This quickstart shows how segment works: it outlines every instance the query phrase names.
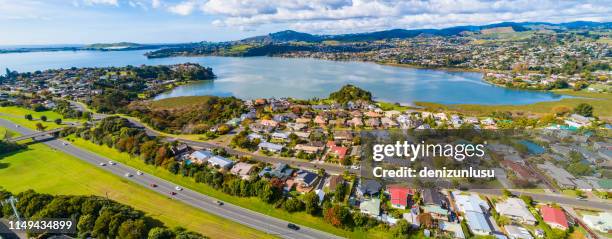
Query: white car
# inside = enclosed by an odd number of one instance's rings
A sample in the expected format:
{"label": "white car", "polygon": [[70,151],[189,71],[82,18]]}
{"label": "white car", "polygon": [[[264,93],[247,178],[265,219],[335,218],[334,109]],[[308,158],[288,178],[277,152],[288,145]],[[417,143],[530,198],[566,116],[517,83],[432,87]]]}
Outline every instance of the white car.
{"label": "white car", "polygon": [[132,177],[132,174],[129,173],[125,173],[125,176],[128,177]]}
{"label": "white car", "polygon": [[104,162],[98,164],[101,166],[106,166],[106,163],[102,163]]}
{"label": "white car", "polygon": [[63,145],[66,146],[69,144],[67,142],[63,142]]}
{"label": "white car", "polygon": [[143,175],[143,173],[142,172],[138,170],[137,173],[137,175]]}
{"label": "white car", "polygon": [[116,163],[112,161],[109,161],[108,164],[111,165],[116,165]]}
{"label": "white car", "polygon": [[177,187],[176,185],[175,190],[180,191],[184,190],[183,189],[182,187],[178,186]]}

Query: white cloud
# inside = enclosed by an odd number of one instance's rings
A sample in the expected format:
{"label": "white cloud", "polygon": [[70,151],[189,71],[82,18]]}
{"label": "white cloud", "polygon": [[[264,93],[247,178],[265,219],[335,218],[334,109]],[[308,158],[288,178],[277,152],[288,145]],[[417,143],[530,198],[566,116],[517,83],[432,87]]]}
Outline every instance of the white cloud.
{"label": "white cloud", "polygon": [[175,5],[169,7],[169,11],[176,14],[185,16],[186,15],[190,15],[196,8],[200,3],[198,1],[190,0],[189,1],[185,1]]}
{"label": "white cloud", "polygon": [[169,11],[182,15],[189,15],[199,9],[202,13],[215,16],[214,25],[252,29],[256,27],[268,24],[283,24],[294,29],[312,32],[329,33],[357,32],[395,28],[437,28],[465,24],[483,24],[502,21],[544,21],[563,22],[577,20],[590,20],[609,21],[612,14],[612,5],[607,1],[592,0],[588,1],[565,1],[547,0],[539,1],[535,4],[528,0],[505,0],[499,1],[477,0],[385,0],[374,1],[366,0],[212,0],[205,1],[187,0],[171,7]]}
{"label": "white cloud", "polygon": [[154,8],[159,8],[162,4],[163,3],[159,0],[152,0],[151,2],[151,6]]}
{"label": "white cloud", "polygon": [[97,5],[95,4],[104,5],[108,5],[119,6],[119,4],[118,0],[84,0],[84,3],[90,5]]}

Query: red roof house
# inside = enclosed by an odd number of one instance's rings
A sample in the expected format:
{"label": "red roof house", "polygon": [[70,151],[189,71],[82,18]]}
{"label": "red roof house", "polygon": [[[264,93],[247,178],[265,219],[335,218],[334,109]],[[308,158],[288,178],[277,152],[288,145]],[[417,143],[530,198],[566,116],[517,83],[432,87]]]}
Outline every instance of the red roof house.
{"label": "red roof house", "polygon": [[552,227],[564,230],[568,229],[568,222],[565,214],[562,209],[558,208],[554,208],[547,205],[542,207],[541,206],[540,210],[542,214],[543,220]]}
{"label": "red roof house", "polygon": [[408,200],[407,202],[408,195],[414,195],[415,191],[412,189],[399,185],[388,185],[387,190],[391,196],[391,200],[390,201],[393,207],[403,209],[407,207],[408,205]]}
{"label": "red roof house", "polygon": [[334,142],[332,141],[328,141],[327,145],[329,148],[329,153],[336,156],[340,159],[344,159],[348,151],[348,148],[340,146],[336,146]]}

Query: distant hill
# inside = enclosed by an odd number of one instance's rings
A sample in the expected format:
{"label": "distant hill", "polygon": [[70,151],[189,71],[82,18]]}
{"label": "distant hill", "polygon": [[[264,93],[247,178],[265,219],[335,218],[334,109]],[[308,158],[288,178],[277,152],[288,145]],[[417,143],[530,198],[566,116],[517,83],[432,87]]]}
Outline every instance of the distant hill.
{"label": "distant hill", "polygon": [[601,27],[606,28],[612,27],[612,22],[607,22],[603,23],[583,21],[575,21],[577,22],[559,23],[559,24],[540,22],[524,22],[520,23],[512,22],[506,22],[477,26],[459,26],[440,29],[415,29],[411,30],[401,29],[395,29],[380,31],[363,33],[332,35],[316,35],[289,30],[282,31],[266,35],[247,38],[240,41],[241,42],[280,43],[278,42],[320,42],[326,40],[345,41],[370,41],[390,39],[396,38],[400,39],[416,37],[421,35],[442,36],[453,36],[468,32],[483,33],[506,32],[520,32],[538,29],[571,30],[576,29],[585,29]]}
{"label": "distant hill", "polygon": [[83,48],[88,49],[109,49],[107,50],[114,49],[119,49],[134,48],[138,48],[144,46],[144,45],[136,43],[128,42],[120,42],[118,43],[97,43],[84,46]]}

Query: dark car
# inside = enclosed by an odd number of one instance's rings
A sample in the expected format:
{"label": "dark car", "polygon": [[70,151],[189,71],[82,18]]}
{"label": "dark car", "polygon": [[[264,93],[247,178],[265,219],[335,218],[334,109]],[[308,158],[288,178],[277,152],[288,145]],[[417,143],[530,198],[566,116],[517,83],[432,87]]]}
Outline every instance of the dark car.
{"label": "dark car", "polygon": [[290,229],[295,230],[299,230],[300,228],[300,227],[292,223],[290,223],[286,226]]}
{"label": "dark car", "polygon": [[170,192],[170,194],[174,196],[175,195],[178,193],[174,192]]}
{"label": "dark car", "polygon": [[153,187],[157,187],[157,184],[151,183],[150,186]]}

